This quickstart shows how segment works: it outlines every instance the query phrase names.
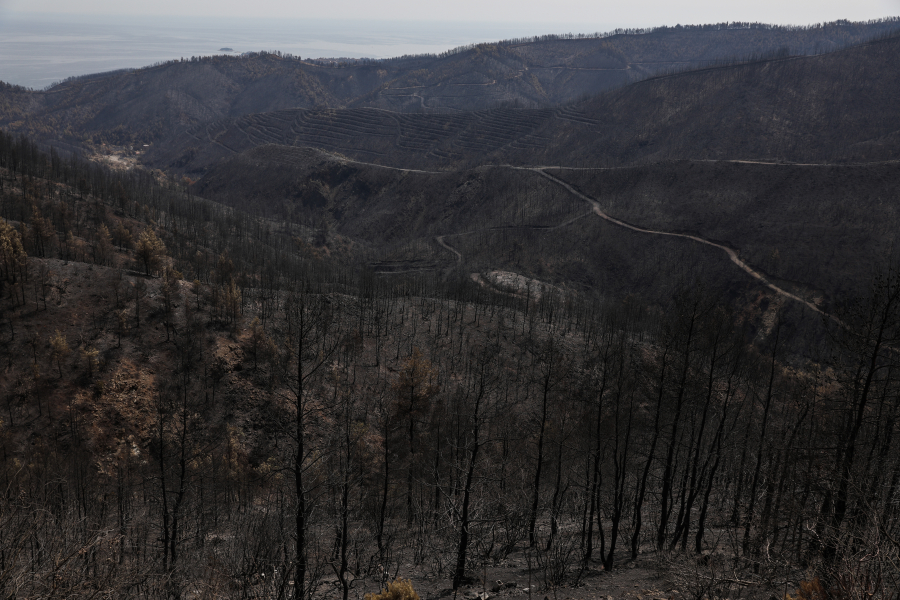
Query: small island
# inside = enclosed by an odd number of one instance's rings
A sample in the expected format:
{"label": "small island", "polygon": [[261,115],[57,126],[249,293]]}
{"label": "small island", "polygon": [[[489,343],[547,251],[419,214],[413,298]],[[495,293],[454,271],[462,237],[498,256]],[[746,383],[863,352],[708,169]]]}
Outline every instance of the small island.
{"label": "small island", "polygon": [[233,49],[229,47],[224,47],[219,49],[220,52],[233,52]]}

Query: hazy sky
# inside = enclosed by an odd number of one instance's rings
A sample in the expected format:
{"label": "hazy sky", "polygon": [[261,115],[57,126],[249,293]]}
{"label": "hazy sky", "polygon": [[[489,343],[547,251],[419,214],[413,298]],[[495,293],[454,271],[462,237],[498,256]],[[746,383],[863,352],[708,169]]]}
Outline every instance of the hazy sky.
{"label": "hazy sky", "polygon": [[4,11],[117,15],[200,16],[307,18],[342,18],[392,20],[437,20],[546,23],[551,24],[566,24],[587,32],[601,28],[666,25],[731,21],[754,21],[787,24],[807,24],[838,19],[863,20],[900,14],[900,0],[688,0],[680,2],[660,0],[451,0],[440,2],[429,0],[186,0],[155,0],[144,2],[116,0],[0,0],[0,17]]}

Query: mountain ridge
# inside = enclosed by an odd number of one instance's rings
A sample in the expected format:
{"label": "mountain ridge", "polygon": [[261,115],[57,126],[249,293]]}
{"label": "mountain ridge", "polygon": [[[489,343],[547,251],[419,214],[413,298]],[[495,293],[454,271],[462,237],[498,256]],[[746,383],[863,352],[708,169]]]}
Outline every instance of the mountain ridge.
{"label": "mountain ridge", "polygon": [[487,43],[440,55],[334,65],[273,53],[251,53],[248,57],[220,56],[164,63],[132,71],[77,78],[39,92],[0,86],[0,126],[50,144],[56,139],[75,146],[136,145],[160,141],[187,127],[215,120],[291,108],[351,108],[374,107],[400,112],[435,111],[449,112],[481,110],[501,105],[546,107],[564,104],[650,76],[676,63],[688,69],[705,63],[782,51],[786,46],[796,53],[808,54],[853,44],[897,29],[899,20],[889,19],[866,23],[838,22],[810,28],[754,28],[728,29],[726,25],[691,28],[658,28],[647,33],[571,39],[543,39],[518,43]]}
{"label": "mountain ridge", "polygon": [[355,159],[406,168],[443,169],[480,164],[557,165],[623,165],[681,158],[720,160],[753,160],[801,163],[880,162],[900,158],[894,139],[900,137],[900,110],[893,99],[900,82],[893,64],[900,59],[900,37],[895,36],[823,55],[804,57],[781,57],[657,76],[556,109],[499,108],[455,114],[427,113],[406,114],[367,108],[329,109],[301,109],[257,114],[200,124],[152,147],[145,159],[148,164],[198,177],[212,164],[230,154],[260,144],[308,146],[343,153]]}

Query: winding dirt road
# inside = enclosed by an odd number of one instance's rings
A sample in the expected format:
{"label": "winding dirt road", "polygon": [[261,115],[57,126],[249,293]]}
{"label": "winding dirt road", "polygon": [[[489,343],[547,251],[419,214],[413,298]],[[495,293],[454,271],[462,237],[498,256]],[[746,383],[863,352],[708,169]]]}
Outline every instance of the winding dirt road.
{"label": "winding dirt road", "polygon": [[458,264],[462,263],[462,257],[461,253],[454,248],[449,245],[444,241],[446,236],[444,235],[439,235],[435,239],[439,245],[456,255]]}
{"label": "winding dirt road", "polygon": [[[520,167],[506,164],[497,166],[517,170],[532,171],[563,187],[568,191],[591,205],[593,213],[606,221],[623,228],[639,233],[687,239],[697,243],[713,247],[725,252],[731,261],[749,275],[781,296],[793,300],[826,317],[843,327],[844,325],[838,318],[822,310],[813,303],[781,288],[771,282],[764,276],[740,259],[736,251],[729,247],[694,235],[649,229],[635,226],[610,216],[603,211],[598,201],[584,194],[565,181],[546,172],[549,168],[567,168],[550,166]],[[393,167],[351,159],[320,150],[339,162],[364,165],[384,169],[406,172],[436,174],[442,172]],[[461,264],[463,260],[461,253],[444,241],[447,236],[467,235],[475,231],[436,236],[435,241],[442,247],[456,256],[457,264]],[[517,227],[550,230],[566,226],[582,218],[587,215],[579,215],[555,226],[547,227],[521,226]],[[738,160],[718,162],[756,163],[758,161]],[[609,168],[598,168],[598,170],[609,170]],[[497,226],[489,229],[499,229]]]}
{"label": "winding dirt road", "polygon": [[771,283],[764,276],[742,261],[734,250],[726,246],[705,239],[698,236],[648,229],[635,226],[615,218],[603,212],[598,201],[582,193],[566,182],[546,172],[543,168],[511,167],[520,170],[529,170],[537,173],[563,187],[571,193],[591,204],[594,213],[603,219],[615,225],[640,233],[682,238],[719,249],[725,252],[734,264],[781,296],[800,302],[812,310],[841,324],[837,318],[823,311],[816,305]]}

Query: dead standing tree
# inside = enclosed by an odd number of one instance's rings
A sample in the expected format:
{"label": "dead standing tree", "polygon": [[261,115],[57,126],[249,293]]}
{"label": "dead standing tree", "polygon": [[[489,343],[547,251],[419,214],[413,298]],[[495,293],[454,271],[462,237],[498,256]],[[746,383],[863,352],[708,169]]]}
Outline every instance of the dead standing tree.
{"label": "dead standing tree", "polygon": [[459,405],[466,413],[459,418],[465,422],[464,445],[461,449],[463,453],[465,471],[461,506],[458,510],[459,526],[459,537],[452,586],[456,591],[464,581],[471,526],[473,521],[472,500],[479,455],[486,444],[491,442],[488,433],[488,425],[502,408],[502,403],[498,396],[499,381],[495,374],[499,371],[498,351],[497,347],[484,347],[472,350],[467,365],[465,387],[462,400]]}
{"label": "dead standing tree", "polygon": [[532,500],[529,521],[529,547],[534,547],[536,543],[535,531],[539,505],[545,439],[551,407],[550,403],[554,392],[568,377],[571,369],[572,361],[563,351],[559,343],[553,336],[531,351],[536,382],[540,387],[541,398],[538,417],[538,436],[536,441],[537,451]]}
{"label": "dead standing tree", "polygon": [[311,596],[315,588],[314,583],[308,581],[309,569],[308,542],[311,484],[307,479],[308,472],[316,465],[321,449],[313,445],[308,426],[311,417],[322,408],[312,392],[314,380],[323,373],[340,346],[342,340],[340,323],[337,318],[330,298],[318,294],[295,292],[286,303],[282,349],[286,354],[283,361],[289,401],[294,417],[292,427],[288,434],[294,445],[290,463],[286,467],[293,475],[296,520],[295,597],[300,598]]}
{"label": "dead standing tree", "polygon": [[406,360],[393,386],[397,396],[396,412],[399,420],[406,420],[407,446],[408,457],[407,464],[407,492],[406,503],[408,524],[413,522],[413,482],[417,465],[417,434],[416,425],[428,408],[428,402],[439,391],[436,382],[437,372],[430,361],[425,358],[418,348],[414,348],[412,355]]}

